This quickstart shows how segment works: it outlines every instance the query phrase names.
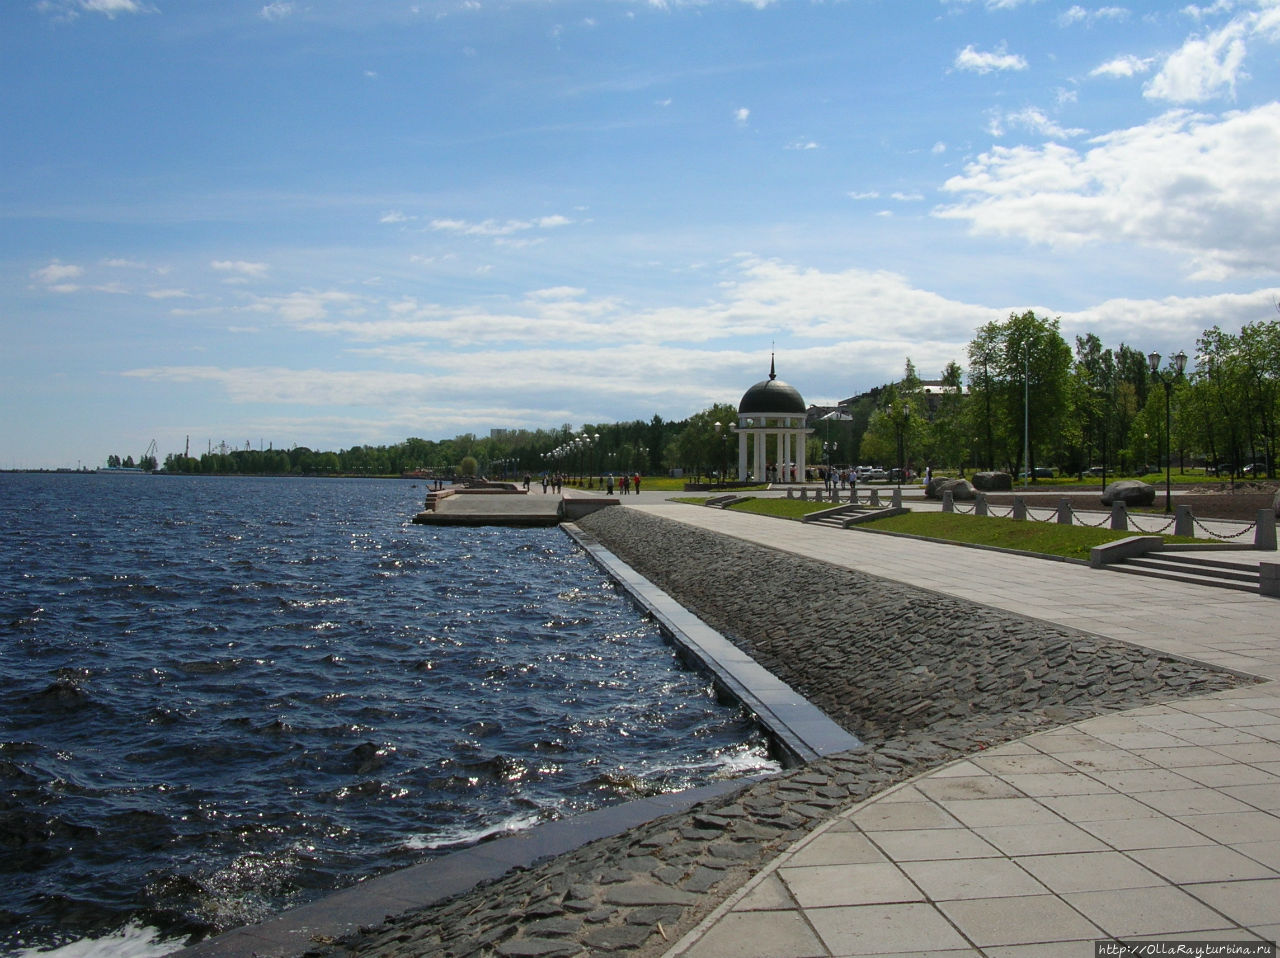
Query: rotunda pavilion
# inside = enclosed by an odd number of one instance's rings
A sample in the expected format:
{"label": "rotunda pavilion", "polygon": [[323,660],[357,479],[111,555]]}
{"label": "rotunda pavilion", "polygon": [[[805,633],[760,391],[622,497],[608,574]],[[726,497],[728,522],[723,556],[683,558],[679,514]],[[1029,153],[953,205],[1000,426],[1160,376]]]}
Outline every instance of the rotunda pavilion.
{"label": "rotunda pavilion", "polygon": [[746,480],[749,473],[759,480],[767,478],[771,462],[777,469],[777,477],[781,480],[791,480],[788,470],[794,468],[794,478],[803,481],[805,473],[805,439],[813,430],[806,427],[806,405],[800,393],[792,386],[777,378],[774,360],[772,356],[769,378],[750,387],[743,396],[738,407],[738,423],[734,430],[739,438],[738,480]]}

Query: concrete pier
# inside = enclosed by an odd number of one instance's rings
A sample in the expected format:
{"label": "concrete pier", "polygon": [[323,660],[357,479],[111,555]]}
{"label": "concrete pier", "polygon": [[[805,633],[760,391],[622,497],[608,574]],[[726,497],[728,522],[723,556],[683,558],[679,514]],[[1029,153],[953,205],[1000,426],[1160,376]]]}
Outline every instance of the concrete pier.
{"label": "concrete pier", "polygon": [[527,492],[514,489],[482,489],[478,490],[460,490],[453,494],[428,497],[428,507],[413,517],[413,523],[421,525],[460,526],[486,526],[493,525],[526,527],[553,526],[563,521],[573,521],[599,509],[619,505],[619,500],[611,497],[544,493],[537,489]]}

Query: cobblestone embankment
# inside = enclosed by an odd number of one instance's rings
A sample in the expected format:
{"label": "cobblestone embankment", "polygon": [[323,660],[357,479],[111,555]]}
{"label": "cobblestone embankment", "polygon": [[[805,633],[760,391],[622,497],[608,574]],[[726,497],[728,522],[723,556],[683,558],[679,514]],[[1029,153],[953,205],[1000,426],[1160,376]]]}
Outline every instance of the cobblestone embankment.
{"label": "cobblestone embankment", "polygon": [[1228,688],[1243,681],[1232,675],[1030,619],[694,529],[625,508],[598,511],[580,522],[609,549],[694,611],[862,739],[866,746],[778,776],[686,813],[662,819],[490,882],[456,898],[316,949],[313,955],[399,958],[414,956],[566,956],[624,954],[641,958],[659,955],[787,845],[844,808],[915,774],[993,744],[1111,710]]}

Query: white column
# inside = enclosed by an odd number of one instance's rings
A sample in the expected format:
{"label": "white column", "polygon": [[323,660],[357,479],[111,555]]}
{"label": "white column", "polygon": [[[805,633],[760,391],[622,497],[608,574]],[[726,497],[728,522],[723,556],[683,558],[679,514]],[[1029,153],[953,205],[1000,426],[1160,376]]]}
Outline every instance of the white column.
{"label": "white column", "polygon": [[748,434],[740,428],[738,432],[739,445],[738,454],[738,478],[741,482],[746,479],[748,458],[747,457],[749,439]]}
{"label": "white column", "polygon": [[805,474],[806,462],[807,433],[803,430],[797,433],[796,439],[798,447],[797,460],[797,471],[802,481]]}

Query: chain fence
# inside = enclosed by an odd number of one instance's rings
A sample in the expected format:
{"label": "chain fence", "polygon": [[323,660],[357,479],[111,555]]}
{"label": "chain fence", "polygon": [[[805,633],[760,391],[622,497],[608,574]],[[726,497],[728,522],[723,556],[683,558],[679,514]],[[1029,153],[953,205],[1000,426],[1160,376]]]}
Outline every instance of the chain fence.
{"label": "chain fence", "polygon": [[1111,515],[1104,515],[1102,519],[1096,523],[1089,522],[1084,519],[1083,515],[1072,509],[1073,522],[1077,522],[1082,526],[1091,528],[1100,529],[1110,525],[1111,519]]}
{"label": "chain fence", "polygon": [[1135,523],[1132,530],[1142,532],[1149,534],[1157,534],[1162,535],[1170,529],[1175,527],[1176,523],[1176,518],[1170,518],[1164,525],[1159,528],[1153,529],[1144,529]]}
{"label": "chain fence", "polygon": [[[1146,527],[1150,514],[1140,513],[1130,513],[1126,511],[1126,523],[1132,531],[1155,535],[1163,535],[1176,527],[1177,517],[1171,517],[1154,529]],[[1238,540],[1254,532],[1258,525],[1256,520],[1238,531],[1231,533],[1222,532],[1205,525],[1201,520],[1191,515],[1193,526],[1203,537],[1223,541]],[[1096,522],[1091,522],[1069,505],[1073,525],[1100,529],[1108,526],[1113,519],[1110,515],[1104,515]],[[1060,510],[1055,508],[1046,512],[1042,508],[1039,513],[1024,504],[1023,511],[1026,521],[1057,522]],[[988,503],[985,515],[996,518],[1014,518],[1015,506],[1003,511],[993,508]],[[957,514],[968,515],[979,513],[977,503],[964,508],[953,501],[951,510]]]}
{"label": "chain fence", "polygon": [[1254,531],[1257,527],[1257,521],[1252,522],[1248,526],[1233,534],[1220,534],[1208,528],[1198,519],[1193,516],[1192,517],[1194,527],[1212,538],[1228,541],[1238,539],[1249,533]]}

